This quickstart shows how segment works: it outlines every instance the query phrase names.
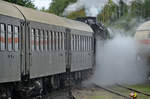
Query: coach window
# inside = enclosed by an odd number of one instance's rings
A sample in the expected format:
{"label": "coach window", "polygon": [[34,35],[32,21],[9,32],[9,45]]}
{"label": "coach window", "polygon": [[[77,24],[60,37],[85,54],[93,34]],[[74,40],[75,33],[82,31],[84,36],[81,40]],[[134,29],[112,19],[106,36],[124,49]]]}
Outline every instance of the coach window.
{"label": "coach window", "polygon": [[86,50],[86,42],[87,44],[86,39],[86,35],[85,38],[85,52]]}
{"label": "coach window", "polygon": [[84,36],[82,36],[82,51],[84,51]]}
{"label": "coach window", "polygon": [[50,52],[51,50],[52,46],[51,48],[52,44],[52,31],[50,31],[49,36],[49,48]]}
{"label": "coach window", "polygon": [[65,43],[66,42],[65,31],[63,34],[63,50],[67,49],[66,48]]}
{"label": "coach window", "polygon": [[19,27],[17,26],[15,26],[15,27],[14,31],[15,29],[14,34],[14,47],[15,51],[18,51],[19,49]]}
{"label": "coach window", "polygon": [[73,35],[73,49],[75,52],[76,45],[76,41],[75,36],[77,35]]}
{"label": "coach window", "polygon": [[90,52],[90,37],[88,37],[88,49]]}
{"label": "coach window", "polygon": [[13,41],[12,43],[13,39],[12,41],[13,37],[12,33],[13,35],[13,30],[12,25],[8,25],[8,40],[7,38],[8,42],[8,51],[12,51],[13,47]]}
{"label": "coach window", "polygon": [[85,51],[85,36],[83,36],[83,51]]}
{"label": "coach window", "polygon": [[53,31],[51,37],[52,35],[51,39],[51,42],[52,46],[51,44],[52,50],[52,52],[55,48],[54,47],[55,43],[54,45],[55,41],[53,40],[55,40],[54,36],[54,32]]}
{"label": "coach window", "polygon": [[82,49],[84,52],[84,35],[82,38]]}
{"label": "coach window", "polygon": [[76,43],[77,45],[76,39],[76,35],[74,35],[74,51],[76,51]]}
{"label": "coach window", "polygon": [[60,49],[63,50],[63,33],[61,31],[60,35],[61,33],[60,45],[61,45]]}
{"label": "coach window", "polygon": [[59,47],[61,51],[62,49],[62,32],[60,32],[59,35]]}
{"label": "coach window", "polygon": [[45,50],[45,31],[43,29],[43,43],[42,41],[43,46],[43,50]]}
{"label": "coach window", "polygon": [[49,37],[47,38],[49,38],[48,42],[49,46],[49,51],[51,51],[51,30],[49,33]]}
{"label": "coach window", "polygon": [[0,46],[1,50],[5,50],[6,44],[5,46],[6,42],[6,40],[5,36],[6,38],[5,32],[6,34],[6,28],[4,24],[0,24],[0,32],[1,30],[0,35]]}
{"label": "coach window", "polygon": [[82,51],[82,36],[80,36],[80,51]]}
{"label": "coach window", "polygon": [[74,38],[73,40],[73,33],[71,36],[71,49],[73,52],[74,40],[73,42]]}
{"label": "coach window", "polygon": [[77,44],[78,46],[77,41],[77,36],[76,34],[74,40],[75,38],[75,49],[77,52]]}
{"label": "coach window", "polygon": [[75,35],[74,38],[74,50],[77,51],[77,35]]}
{"label": "coach window", "polygon": [[86,52],[88,49],[88,37],[86,35]]}
{"label": "coach window", "polygon": [[83,51],[85,51],[85,38],[84,40],[85,37],[83,35]]}
{"label": "coach window", "polygon": [[47,50],[49,50],[49,31],[47,31],[46,35],[47,39],[46,43],[47,47]]}
{"label": "coach window", "polygon": [[91,51],[91,37],[89,37],[89,51]]}
{"label": "coach window", "polygon": [[78,35],[76,35],[76,51],[78,50],[78,46],[77,48],[78,44]]}
{"label": "coach window", "polygon": [[86,50],[86,36],[84,37],[85,43],[85,52]]}
{"label": "coach window", "polygon": [[88,37],[86,37],[86,49],[88,52]]}
{"label": "coach window", "polygon": [[78,51],[80,51],[80,34],[78,37]]}
{"label": "coach window", "polygon": [[64,31],[62,34],[62,50],[64,50]]}
{"label": "coach window", "polygon": [[43,30],[41,30],[40,37],[40,41],[39,39],[40,43],[39,45],[40,47],[40,51],[43,51]]}
{"label": "coach window", "polygon": [[90,51],[90,37],[88,37],[88,51]]}
{"label": "coach window", "polygon": [[51,31],[51,44],[50,42],[51,46],[51,50],[53,50],[53,41],[54,43],[53,38],[53,31]]}
{"label": "coach window", "polygon": [[92,36],[91,39],[91,48],[92,46],[91,50],[93,51],[94,50],[93,47],[94,49],[93,42],[94,40]]}
{"label": "coach window", "polygon": [[53,32],[53,50],[56,50],[56,32]]}
{"label": "coach window", "polygon": [[44,32],[43,35],[43,48],[46,52],[47,50],[47,31],[42,31]]}
{"label": "coach window", "polygon": [[56,48],[56,39],[55,32],[53,32],[52,39],[52,44],[53,42],[52,46],[53,44],[52,50],[54,51]]}
{"label": "coach window", "polygon": [[79,43],[78,45],[79,39],[78,41],[79,36],[77,34],[76,39],[77,45],[76,43],[77,47],[77,51],[78,51],[78,47]]}
{"label": "coach window", "polygon": [[84,51],[84,36],[82,36],[82,51]]}
{"label": "coach window", "polygon": [[39,50],[39,46],[40,42],[39,39],[40,41],[39,37],[40,31],[39,29],[36,29],[35,42],[35,47],[38,52]]}
{"label": "coach window", "polygon": [[78,34],[78,52],[80,49],[79,50],[80,47],[80,36]]}
{"label": "coach window", "polygon": [[58,50],[60,50],[59,46],[60,48],[59,41],[60,37],[59,36],[60,33],[58,31],[57,36],[57,44]]}
{"label": "coach window", "polygon": [[35,47],[35,41],[36,43],[35,38],[35,29],[32,29],[31,31],[32,37],[31,41],[32,45],[32,51],[34,51]]}
{"label": "coach window", "polygon": [[58,32],[55,32],[55,46],[56,44],[55,48],[56,46],[55,50],[58,50]]}
{"label": "coach window", "polygon": [[90,52],[92,49],[92,38],[90,36]]}

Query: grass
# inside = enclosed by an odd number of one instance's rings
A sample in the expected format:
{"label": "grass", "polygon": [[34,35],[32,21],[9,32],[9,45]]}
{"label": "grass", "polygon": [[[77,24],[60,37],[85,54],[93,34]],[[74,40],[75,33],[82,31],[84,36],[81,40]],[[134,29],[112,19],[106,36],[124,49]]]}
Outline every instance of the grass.
{"label": "grass", "polygon": [[[89,91],[83,90],[85,91],[80,91],[80,94],[77,94],[77,98],[75,99],[125,99],[119,96],[117,96],[113,94],[101,89],[102,90]],[[147,93],[149,93],[150,95],[150,84],[145,84],[141,85],[125,85],[131,88],[133,88],[140,91]],[[128,95],[132,92],[126,89],[115,86],[112,86],[111,89],[116,90],[118,93],[118,91],[123,94],[127,96],[130,96]],[[150,99],[150,97],[140,94],[137,93],[137,96],[139,96],[135,99]]]}
{"label": "grass", "polygon": [[130,87],[138,90],[143,92],[148,93],[150,94],[150,84],[145,84],[143,85],[133,85],[128,87]]}

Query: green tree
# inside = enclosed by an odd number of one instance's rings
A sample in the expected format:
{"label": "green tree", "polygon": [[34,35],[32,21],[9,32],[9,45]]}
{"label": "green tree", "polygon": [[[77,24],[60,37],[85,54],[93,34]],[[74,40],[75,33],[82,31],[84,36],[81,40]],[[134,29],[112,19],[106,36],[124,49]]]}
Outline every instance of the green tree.
{"label": "green tree", "polygon": [[3,0],[5,1],[17,4],[23,6],[31,8],[34,8],[35,10],[35,4],[34,6],[33,1],[29,0]]}
{"label": "green tree", "polygon": [[142,5],[143,5],[141,1],[139,0],[135,1],[133,1],[131,5],[131,9],[130,7],[131,11],[132,12],[130,12],[132,16],[136,16],[134,17],[139,16],[143,16]]}
{"label": "green tree", "polygon": [[79,17],[86,17],[85,9],[83,7],[83,9],[70,13],[67,17],[67,18],[74,19],[78,18]]}
{"label": "green tree", "polygon": [[49,6],[48,12],[53,13],[57,15],[62,16],[62,14],[67,6],[72,3],[76,2],[78,0],[53,0],[50,7]]}
{"label": "green tree", "polygon": [[118,6],[111,0],[109,0],[107,4],[106,4],[99,15],[98,13],[98,17],[97,15],[99,21],[105,22],[111,20],[112,21],[116,19],[117,18],[117,14],[118,8],[117,10]]}
{"label": "green tree", "polygon": [[150,0],[145,0],[143,6],[143,10],[144,14],[143,12],[143,17],[146,18],[150,17],[150,6],[149,8],[150,4]]}
{"label": "green tree", "polygon": [[125,4],[123,0],[120,0],[119,2],[119,6],[120,14],[119,12],[120,16],[119,14],[120,17],[124,15],[126,12],[127,14],[128,8],[128,7],[126,3]]}

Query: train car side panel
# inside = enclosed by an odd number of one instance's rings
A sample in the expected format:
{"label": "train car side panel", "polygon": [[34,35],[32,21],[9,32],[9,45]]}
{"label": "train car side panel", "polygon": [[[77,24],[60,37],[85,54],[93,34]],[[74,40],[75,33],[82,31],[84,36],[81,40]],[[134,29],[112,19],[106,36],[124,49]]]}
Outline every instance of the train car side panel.
{"label": "train car side panel", "polygon": [[21,79],[20,72],[20,48],[19,43],[20,45],[20,39],[19,41],[21,32],[20,29],[20,21],[22,21],[16,18],[6,16],[2,15],[0,15],[0,64],[1,62],[0,67],[0,83],[4,82],[19,81]]}
{"label": "train car side panel", "polygon": [[32,78],[48,76],[56,74],[63,73],[66,71],[65,56],[64,42],[65,36],[65,32],[63,28],[55,26],[39,23],[34,22],[30,22],[31,36],[31,40],[30,45],[31,43],[30,47],[32,51],[31,52],[31,61],[30,74],[30,78]]}

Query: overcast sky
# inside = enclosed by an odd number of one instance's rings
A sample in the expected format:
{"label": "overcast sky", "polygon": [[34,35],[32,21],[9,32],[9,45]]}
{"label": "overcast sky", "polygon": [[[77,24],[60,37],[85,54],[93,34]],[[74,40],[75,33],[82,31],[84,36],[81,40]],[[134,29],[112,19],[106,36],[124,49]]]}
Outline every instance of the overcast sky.
{"label": "overcast sky", "polygon": [[34,5],[40,9],[43,7],[47,8],[46,9],[50,6],[48,5],[53,1],[51,0],[33,0],[33,3],[36,4]]}

